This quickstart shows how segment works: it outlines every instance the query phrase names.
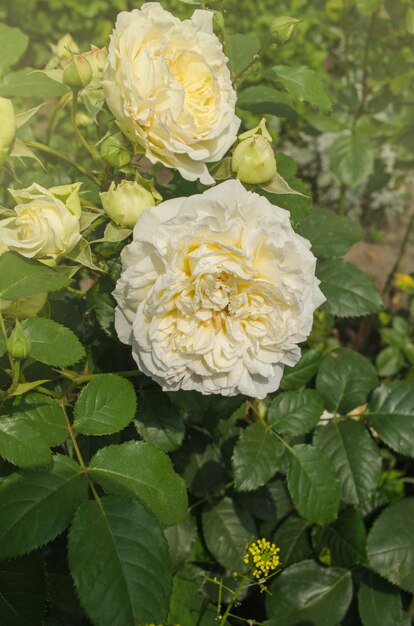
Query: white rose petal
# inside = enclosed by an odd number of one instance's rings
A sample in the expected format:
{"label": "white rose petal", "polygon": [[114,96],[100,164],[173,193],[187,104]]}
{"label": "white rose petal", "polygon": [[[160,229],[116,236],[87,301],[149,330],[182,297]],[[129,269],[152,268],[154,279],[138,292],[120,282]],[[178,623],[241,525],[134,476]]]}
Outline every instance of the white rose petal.
{"label": "white rose petal", "polygon": [[236,139],[240,121],[235,115],[236,94],[233,88],[222,47],[212,28],[212,12],[197,9],[191,19],[182,21],[163,9],[158,2],[143,4],[142,9],[119,13],[110,41],[107,64],[104,70],[103,88],[106,100],[122,131],[136,144],[144,148],[146,156],[153,162],[159,161],[169,167],[177,169],[186,180],[194,180],[198,178],[207,185],[214,182],[207,169],[206,163],[220,160]]}
{"label": "white rose petal", "polygon": [[196,390],[204,394],[234,395],[239,393],[261,398],[278,388],[285,365],[293,366],[300,357],[299,343],[305,340],[311,330],[314,310],[325,300],[315,276],[315,258],[311,252],[309,242],[293,231],[287,211],[271,204],[265,198],[246,190],[237,180],[222,183],[200,195],[170,200],[145,210],[135,226],[133,241],[122,252],[123,271],[114,291],[117,304],[115,325],[120,340],[132,346],[132,353],[141,371],[155,380],[166,390]]}

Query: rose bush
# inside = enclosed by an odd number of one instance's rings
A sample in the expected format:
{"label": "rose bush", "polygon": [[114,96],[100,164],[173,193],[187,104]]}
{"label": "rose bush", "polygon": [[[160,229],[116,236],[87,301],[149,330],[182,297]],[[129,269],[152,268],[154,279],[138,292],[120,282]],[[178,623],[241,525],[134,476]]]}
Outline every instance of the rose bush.
{"label": "rose bush", "polygon": [[154,379],[167,391],[195,390],[205,394],[245,395],[263,398],[278,388],[285,364],[293,367],[300,357],[299,343],[305,340],[311,330],[314,310],[325,300],[315,276],[316,259],[310,251],[310,243],[292,230],[288,212],[272,204],[266,199],[246,190],[239,181],[227,181],[200,195],[170,200],[144,212],[135,227],[133,241],[122,252],[123,270],[114,293],[117,303],[115,327],[121,340],[132,345],[132,352],[140,370]]}
{"label": "rose bush", "polygon": [[211,12],[196,10],[190,20],[180,21],[154,1],[132,11],[120,13],[110,41],[103,85],[106,100],[120,127],[136,146],[138,151],[143,151],[152,162],[159,162],[177,169],[186,180],[200,179],[205,185],[215,182],[208,172],[206,163],[220,160],[235,141],[240,122],[234,113],[236,97],[220,42],[213,32]]}

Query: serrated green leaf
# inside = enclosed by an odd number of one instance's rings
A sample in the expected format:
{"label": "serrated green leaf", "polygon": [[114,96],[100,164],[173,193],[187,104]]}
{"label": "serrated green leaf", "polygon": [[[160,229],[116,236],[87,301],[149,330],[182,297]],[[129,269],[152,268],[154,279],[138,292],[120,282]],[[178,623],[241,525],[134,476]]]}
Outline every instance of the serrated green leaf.
{"label": "serrated green leaf", "polygon": [[88,435],[103,435],[112,434],[125,428],[134,418],[136,407],[136,395],[132,384],[127,380],[114,374],[103,374],[97,376],[83,389],[75,406],[74,413],[74,426],[78,432]]}
{"label": "serrated green leaf", "polygon": [[287,94],[268,86],[261,85],[259,86],[252,86],[242,91],[238,97],[237,106],[244,110],[261,115],[274,115],[278,117],[285,118],[292,120],[296,118],[297,114],[295,110],[291,99]]}
{"label": "serrated green leaf", "polygon": [[1,623],[5,626],[43,626],[46,603],[47,586],[45,569],[38,555],[2,562],[0,566],[0,607]]}
{"label": "serrated green leaf", "polygon": [[270,429],[264,428],[260,423],[250,425],[244,429],[235,446],[232,458],[232,464],[234,476],[235,488],[239,491],[251,491],[267,483],[273,476],[280,467],[281,462],[281,458],[284,452],[283,444],[277,439]]}
{"label": "serrated green leaf", "polygon": [[69,278],[35,261],[27,259],[19,254],[12,252],[6,252],[0,256],[0,299],[11,300],[28,296],[38,293],[47,292],[58,290],[68,285],[71,282]]}
{"label": "serrated green leaf", "polygon": [[348,504],[362,505],[367,502],[371,495],[378,485],[381,473],[381,458],[379,450],[365,428],[361,423],[349,419],[343,421],[331,420],[326,426],[322,426],[315,431],[314,444],[330,458],[340,483],[342,500]]}
{"label": "serrated green leaf", "polygon": [[322,451],[309,445],[302,444],[294,446],[289,458],[289,467],[287,477],[289,491],[293,501],[299,513],[304,519],[317,524],[326,524],[333,521],[337,515],[339,504],[339,483],[330,460]]}
{"label": "serrated green leaf", "polygon": [[233,77],[236,76],[249,66],[252,61],[261,48],[261,40],[254,34],[231,34],[226,39],[226,52],[229,58],[229,66]]}
{"label": "serrated green leaf", "polygon": [[366,543],[367,541],[365,528],[362,516],[356,509],[349,507],[340,512],[338,519],[331,525],[319,528],[315,528],[313,539],[314,548],[317,554],[321,554],[326,550],[329,554],[332,565],[349,568],[366,562]]}
{"label": "serrated green leaf", "polygon": [[270,586],[266,599],[269,626],[296,626],[308,624],[318,626],[338,626],[345,614],[352,599],[352,582],[351,573],[343,569],[334,567],[322,568],[312,561],[308,560],[290,566],[277,577]]}
{"label": "serrated green leaf", "polygon": [[295,366],[291,368],[286,367],[281,382],[280,389],[285,390],[298,389],[306,385],[313,377],[316,373],[323,355],[322,351],[314,349],[303,350],[301,358]]}
{"label": "serrated green leaf", "polygon": [[394,346],[388,346],[379,352],[376,359],[376,366],[380,377],[388,377],[395,376],[404,366],[406,362],[402,350]]}
{"label": "serrated green leaf", "polygon": [[379,311],[382,307],[382,300],[380,295],[373,285],[369,277],[348,263],[340,259],[325,259],[317,263],[316,274],[321,282],[320,287],[327,300],[324,306],[330,313],[339,317],[351,317],[360,316]]}
{"label": "serrated green leaf", "polygon": [[311,430],[318,422],[324,410],[324,406],[322,398],[317,391],[310,389],[306,389],[301,391],[290,391],[279,393],[273,401],[272,401],[268,410],[268,418],[269,424],[277,431],[285,435],[297,436],[305,434]]}
{"label": "serrated green leaf", "polygon": [[331,147],[330,152],[331,168],[343,184],[352,189],[356,188],[366,180],[373,171],[374,163],[374,151],[370,140],[366,135],[360,134],[355,134],[351,135],[342,135],[336,138]]}
{"label": "serrated green leaf", "polygon": [[30,68],[25,68],[20,70],[10,73],[5,76],[0,84],[0,96],[7,97],[26,97],[30,96],[31,99],[45,99],[54,98],[62,95],[69,89],[64,85],[50,78],[45,74]]}
{"label": "serrated green leaf", "polygon": [[378,577],[372,572],[366,571],[360,586],[358,594],[358,605],[359,613],[363,626],[410,626],[411,622],[410,617],[402,610],[402,599],[400,594],[396,588],[384,580]]}
{"label": "serrated green leaf", "polygon": [[232,499],[225,497],[217,503],[209,506],[203,511],[202,518],[203,532],[206,544],[209,550],[218,561],[226,568],[239,571],[243,568],[243,556],[246,544],[252,539],[256,538],[256,528],[252,517],[245,511],[237,507]]}
{"label": "serrated green leaf", "polygon": [[414,498],[406,498],[406,499],[393,503],[380,514],[369,532],[367,550],[369,563],[372,569],[392,583],[411,593],[414,593],[414,534],[411,529],[414,517]]}
{"label": "serrated green leaf", "polygon": [[293,67],[280,65],[274,67],[265,74],[276,82],[281,84],[296,100],[305,101],[317,107],[323,112],[328,112],[331,108],[331,104],[321,77],[312,69],[305,66]]}
{"label": "serrated green leaf", "polygon": [[150,623],[160,623],[166,621],[171,587],[171,576],[167,543],[161,529],[155,520],[139,502],[125,498],[108,496],[98,502],[92,501],[85,502],[77,512],[70,529],[68,543],[69,565],[80,600],[92,622],[100,626],[134,626]]}
{"label": "serrated green leaf", "polygon": [[352,246],[355,243],[361,239],[363,235],[361,226],[358,222],[349,220],[347,217],[338,215],[327,209],[316,209],[308,217],[302,220],[297,230],[298,233],[310,241],[312,245],[312,251],[316,256],[329,257],[339,257],[344,255]]}
{"label": "serrated green leaf", "polygon": [[192,516],[188,516],[182,523],[169,527],[164,530],[164,533],[168,543],[171,566],[174,571],[180,568],[190,553],[197,536],[197,529],[195,520]]}
{"label": "serrated green leaf", "polygon": [[303,561],[311,556],[311,548],[309,543],[307,531],[310,525],[307,521],[295,516],[290,516],[278,527],[272,539],[280,549],[280,557],[281,563],[284,568],[296,562]]}
{"label": "serrated green leaf", "polygon": [[0,417],[0,456],[17,466],[25,468],[46,465],[52,461],[52,455],[47,441],[40,433],[25,420],[14,417]]}
{"label": "serrated green leaf", "polygon": [[141,399],[139,410],[136,418],[134,422],[140,435],[147,441],[165,452],[169,452],[179,448],[182,443],[184,437],[185,429],[184,423],[181,416],[166,395],[160,394],[156,399],[143,395]]}
{"label": "serrated green leaf", "polygon": [[369,411],[368,416],[368,423],[378,434],[384,442],[394,450],[406,456],[414,457],[414,389],[413,384],[408,381],[394,381],[381,386],[374,391],[368,406]]}
{"label": "serrated green leaf", "polygon": [[345,414],[366,401],[369,393],[378,383],[378,379],[375,368],[369,360],[351,349],[342,348],[324,357],[320,365],[316,381],[316,388],[325,400],[326,408],[333,413],[339,412]]}
{"label": "serrated green leaf", "polygon": [[69,329],[51,320],[41,317],[37,317],[22,321],[22,327],[31,342],[31,346],[30,357],[45,364],[60,367],[65,367],[73,364],[82,359],[85,355],[85,350],[73,332]]}
{"label": "serrated green leaf", "polygon": [[102,448],[98,451],[91,461],[89,469],[90,474],[108,493],[135,497],[140,500],[153,515],[165,526],[177,524],[186,519],[188,502],[185,483],[181,477],[174,471],[169,457],[164,453],[150,444],[144,442],[130,441],[121,444]]}
{"label": "serrated green leaf", "polygon": [[12,412],[13,416],[18,416],[20,419],[25,420],[43,436],[50,446],[56,446],[61,444],[68,438],[68,431],[64,415],[61,408],[54,399],[39,393],[32,393],[15,399],[12,405]]}
{"label": "serrated green leaf", "polygon": [[55,455],[53,465],[50,469],[38,470],[25,474],[9,478],[0,488],[0,559],[19,556],[36,549],[53,539],[65,529],[70,522],[76,508],[87,496],[88,483],[78,464],[68,457],[60,455]]}
{"label": "serrated green leaf", "polygon": [[0,57],[0,76],[3,75],[6,70],[17,62],[26,50],[29,42],[29,37],[18,28],[14,28],[0,22],[0,39],[2,46],[2,53]]}

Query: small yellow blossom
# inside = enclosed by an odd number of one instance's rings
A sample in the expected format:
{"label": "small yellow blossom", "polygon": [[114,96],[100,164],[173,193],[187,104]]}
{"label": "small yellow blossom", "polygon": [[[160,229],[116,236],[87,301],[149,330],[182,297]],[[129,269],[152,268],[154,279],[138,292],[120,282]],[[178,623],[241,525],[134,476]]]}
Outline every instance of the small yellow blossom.
{"label": "small yellow blossom", "polygon": [[243,559],[244,563],[252,566],[253,570],[253,576],[258,579],[265,578],[279,566],[280,560],[278,554],[280,550],[277,546],[264,538],[263,538],[246,545],[246,550]]}
{"label": "small yellow blossom", "polygon": [[395,285],[400,289],[410,294],[414,294],[414,277],[408,274],[396,273],[394,276]]}

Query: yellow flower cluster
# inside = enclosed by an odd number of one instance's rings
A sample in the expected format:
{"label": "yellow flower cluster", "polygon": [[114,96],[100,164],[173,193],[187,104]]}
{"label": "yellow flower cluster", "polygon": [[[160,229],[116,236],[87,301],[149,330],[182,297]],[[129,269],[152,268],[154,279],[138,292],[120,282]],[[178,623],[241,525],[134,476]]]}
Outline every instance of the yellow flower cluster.
{"label": "yellow flower cluster", "polygon": [[246,551],[242,561],[246,564],[251,564],[253,568],[253,576],[258,579],[267,577],[270,573],[277,568],[280,563],[280,560],[278,554],[280,550],[277,546],[264,538],[263,538],[246,545]]}

